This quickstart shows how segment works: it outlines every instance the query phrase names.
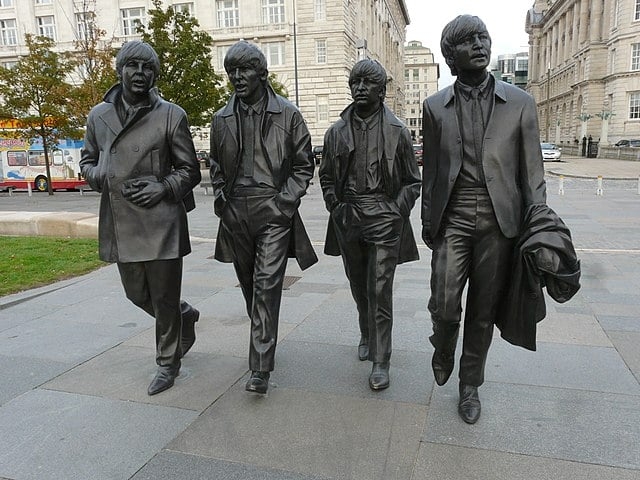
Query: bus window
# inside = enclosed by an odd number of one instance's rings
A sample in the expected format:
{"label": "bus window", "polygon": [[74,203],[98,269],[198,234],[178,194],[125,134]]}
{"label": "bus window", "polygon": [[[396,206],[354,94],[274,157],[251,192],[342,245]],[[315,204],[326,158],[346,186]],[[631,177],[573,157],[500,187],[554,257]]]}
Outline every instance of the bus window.
{"label": "bus window", "polygon": [[63,157],[63,152],[60,150],[54,150],[53,153],[53,165],[55,165],[59,166],[64,164]]}
{"label": "bus window", "polygon": [[29,151],[29,153],[28,162],[30,166],[45,166],[46,164],[45,159],[44,152],[33,151]]}
{"label": "bus window", "polygon": [[27,166],[27,151],[7,151],[7,162],[8,166],[12,167],[17,166]]}

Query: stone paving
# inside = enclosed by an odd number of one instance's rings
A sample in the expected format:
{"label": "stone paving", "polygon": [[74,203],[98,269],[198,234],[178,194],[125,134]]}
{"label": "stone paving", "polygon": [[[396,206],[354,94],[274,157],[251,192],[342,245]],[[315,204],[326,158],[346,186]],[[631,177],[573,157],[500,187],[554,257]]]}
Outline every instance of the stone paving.
{"label": "stone paving", "polygon": [[[582,265],[582,289],[565,305],[547,298],[547,318],[539,324],[536,353],[510,345],[496,335],[489,355],[486,383],[479,389],[484,411],[478,423],[470,427],[457,417],[457,383],[454,375],[446,387],[435,386],[430,366],[430,324],[427,314],[430,251],[420,244],[421,260],[398,267],[395,284],[391,388],[375,393],[367,385],[370,363],[357,361],[358,330],[355,310],[340,259],[321,254],[327,217],[316,177],[300,210],[321,261],[303,273],[291,262],[287,272],[292,284],[284,293],[276,365],[268,395],[263,397],[245,393],[249,324],[232,267],[212,260],[217,221],[213,219],[211,198],[198,188],[196,209],[189,215],[194,252],[185,259],[183,296],[201,310],[197,342],[186,357],[174,388],[150,398],[145,391],[154,373],[153,320],[125,300],[115,267],[0,299],[0,473],[0,479],[124,480],[169,479],[273,480],[348,479],[633,480],[640,480],[640,201],[636,173],[610,164],[603,183],[603,195],[596,195],[597,181],[581,159],[546,165],[549,203],[570,226]],[[98,213],[98,194],[55,193],[54,197],[0,194],[0,211]],[[414,228],[419,235],[419,208],[411,212]],[[552,172],[573,165],[571,172]],[[558,193],[561,174],[565,193]]]}

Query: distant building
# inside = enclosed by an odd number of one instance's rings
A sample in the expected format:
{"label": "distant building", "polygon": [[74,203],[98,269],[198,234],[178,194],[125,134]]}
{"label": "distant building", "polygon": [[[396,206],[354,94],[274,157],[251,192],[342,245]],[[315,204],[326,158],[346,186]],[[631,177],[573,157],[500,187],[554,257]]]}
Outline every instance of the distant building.
{"label": "distant building", "polygon": [[526,13],[526,30],[529,35],[529,76],[528,89],[537,100],[542,137],[556,143],[572,144],[575,140],[590,135],[604,146],[622,139],[640,138],[640,0],[535,0],[533,7]]}
{"label": "distant building", "polygon": [[506,54],[498,55],[497,59],[491,73],[498,79],[525,89],[527,85],[528,73],[528,51],[515,54]]}
{"label": "distant building", "polygon": [[438,91],[439,64],[435,63],[433,54],[429,48],[423,46],[421,41],[409,41],[404,48],[405,59],[404,70],[405,98],[405,120],[414,140],[418,142],[422,140],[422,102],[430,95]]}
{"label": "distant building", "polygon": [[[321,143],[326,130],[351,100],[348,85],[349,70],[357,60],[368,57],[380,61],[388,72],[387,103],[400,117],[404,116],[404,72],[403,52],[406,28],[409,18],[405,0],[215,0],[165,1],[164,8],[168,5],[187,11],[197,18],[201,28],[213,37],[215,44],[213,51],[214,66],[218,72],[223,73],[222,61],[229,47],[241,38],[256,43],[266,55],[270,69],[287,88],[290,101],[297,102],[309,126],[315,145]],[[29,33],[49,36],[55,40],[59,51],[74,50],[73,40],[84,34],[82,18],[90,12],[95,12],[98,26],[106,31],[108,39],[113,37],[116,46],[128,40],[139,38],[134,29],[137,22],[147,23],[148,12],[153,6],[151,0],[0,0],[0,63],[9,66],[25,53],[24,34]],[[204,141],[197,148],[208,148],[208,141]]]}

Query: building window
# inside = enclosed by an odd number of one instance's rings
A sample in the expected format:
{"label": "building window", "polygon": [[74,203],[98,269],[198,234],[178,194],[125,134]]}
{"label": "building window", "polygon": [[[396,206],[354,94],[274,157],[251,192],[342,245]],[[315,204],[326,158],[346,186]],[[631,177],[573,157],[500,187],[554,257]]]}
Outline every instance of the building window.
{"label": "building window", "polygon": [[16,19],[6,19],[4,20],[0,20],[0,43],[3,45],[17,45],[17,36]]}
{"label": "building window", "polygon": [[39,17],[36,17],[37,23],[38,35],[47,37],[53,40],[57,39],[56,38],[56,33],[55,20],[54,16],[43,16]]}
{"label": "building window", "polygon": [[35,0],[35,4],[38,5],[53,4],[53,0]]}
{"label": "building window", "polygon": [[216,2],[217,18],[217,27],[220,28],[239,27],[239,17],[238,0],[219,0]]}
{"label": "building window", "polygon": [[321,64],[325,64],[327,61],[327,41],[324,39],[320,40],[316,40],[316,63]]}
{"label": "building window", "polygon": [[635,7],[634,20],[640,20],[640,0],[636,0],[635,3]]}
{"label": "building window", "polygon": [[640,43],[635,43],[631,45],[631,70],[633,71],[640,70]]}
{"label": "building window", "polygon": [[172,6],[175,12],[182,12],[187,14],[191,16],[193,16],[194,9],[194,5],[191,1],[187,3],[174,3]]}
{"label": "building window", "polygon": [[0,0],[0,7],[9,7],[13,5],[13,0]]}
{"label": "building window", "polygon": [[262,0],[262,22],[265,24],[276,24],[285,22],[285,13],[284,0]]}
{"label": "building window", "polygon": [[640,119],[640,92],[630,92],[629,111],[629,119]]}
{"label": "building window", "polygon": [[16,67],[18,63],[17,61],[6,61],[8,62],[3,62],[3,65],[5,68],[10,70]]}
{"label": "building window", "polygon": [[326,18],[326,4],[325,0],[314,0],[314,19],[317,20],[325,20]]}
{"label": "building window", "polygon": [[81,12],[75,14],[76,24],[76,31],[77,39],[82,40],[86,40],[91,37],[92,32],[95,18],[95,14],[92,12]]}
{"label": "building window", "polygon": [[145,10],[142,6],[137,8],[123,9],[121,10],[122,28],[122,34],[125,36],[132,36],[137,34],[136,30],[137,24],[146,24]]}
{"label": "building window", "polygon": [[270,43],[265,43],[262,45],[262,49],[265,55],[269,67],[273,66],[277,66],[284,65],[285,62],[284,57],[284,42],[274,42]]}
{"label": "building window", "polygon": [[325,123],[325,124],[329,122],[329,101],[328,96],[321,95],[316,97],[316,115],[318,123]]}

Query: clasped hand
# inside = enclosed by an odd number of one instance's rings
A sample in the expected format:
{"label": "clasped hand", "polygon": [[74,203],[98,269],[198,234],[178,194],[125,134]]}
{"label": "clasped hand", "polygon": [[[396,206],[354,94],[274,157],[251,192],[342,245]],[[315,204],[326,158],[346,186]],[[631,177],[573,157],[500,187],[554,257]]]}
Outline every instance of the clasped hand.
{"label": "clasped hand", "polygon": [[162,182],[147,179],[139,179],[131,181],[128,188],[123,190],[124,197],[129,201],[140,207],[149,208],[155,205],[165,196],[166,192],[164,185]]}

